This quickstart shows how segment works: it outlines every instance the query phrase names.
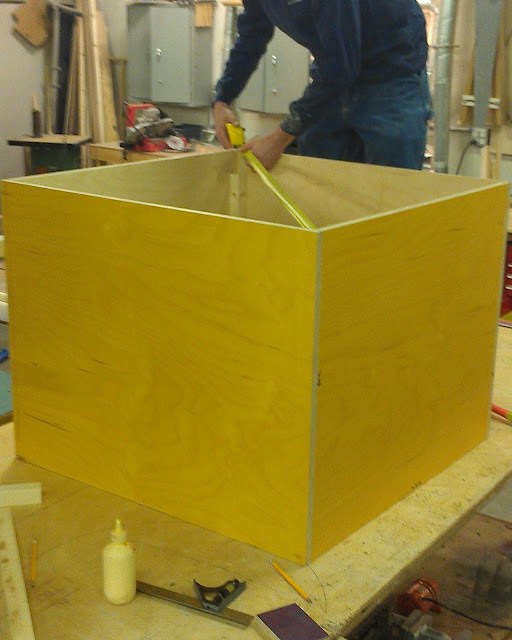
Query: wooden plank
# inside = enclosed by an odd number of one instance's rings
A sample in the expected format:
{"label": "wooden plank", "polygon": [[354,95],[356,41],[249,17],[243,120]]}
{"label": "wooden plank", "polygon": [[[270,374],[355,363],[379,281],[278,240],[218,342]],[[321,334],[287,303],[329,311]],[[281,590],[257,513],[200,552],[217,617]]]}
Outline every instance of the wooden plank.
{"label": "wooden plank", "polygon": [[113,88],[111,63],[110,60],[110,50],[107,25],[104,14],[98,11],[97,16],[98,26],[99,49],[101,73],[101,87],[103,99],[104,119],[104,124],[105,130],[104,141],[119,141],[119,133],[117,125]]}
{"label": "wooden plank", "polygon": [[113,66],[113,70],[119,65],[117,76],[117,92],[115,92],[115,96],[117,119],[119,134],[120,139],[124,139],[125,131],[125,107],[124,105],[127,100],[127,85],[126,87],[127,62],[127,58],[111,57],[110,59]]}
{"label": "wooden plank", "polygon": [[[85,46],[84,22],[82,17],[76,17],[75,22],[77,26],[77,44],[78,66],[78,134],[85,136],[90,136],[91,132],[91,124],[87,91],[86,61]],[[75,0],[75,6],[78,11],[83,11],[83,0]]]}
{"label": "wooden plank", "polygon": [[0,563],[1,568],[0,575],[2,582],[2,590],[7,606],[7,618],[10,635],[11,640],[31,640],[35,639],[21,566],[15,531],[11,512],[9,508],[3,507],[0,511]]}
{"label": "wooden plank", "polygon": [[214,12],[215,4],[210,0],[197,0],[194,4],[194,26],[197,28],[211,28],[213,24]]}
{"label": "wooden plank", "polygon": [[[318,556],[340,540],[485,439],[488,425],[498,302],[503,254],[504,221],[509,194],[506,184],[491,189],[415,208],[401,216],[387,216],[331,230],[323,234],[322,257],[322,281],[318,365],[322,377],[317,394],[316,454],[312,554]],[[447,427],[455,411],[459,424]],[[358,309],[358,323],[354,326],[353,309]],[[478,277],[474,272],[474,264],[479,264]],[[435,456],[430,447],[435,443]]]}
{"label": "wooden plank", "polygon": [[96,143],[105,141],[104,105],[103,100],[99,44],[99,36],[96,0],[82,0],[83,19],[84,25],[85,57],[87,69],[88,90],[89,104],[92,115],[92,129],[93,139]]}
{"label": "wooden plank", "polygon": [[41,483],[24,483],[22,484],[0,485],[0,508],[36,504],[41,504],[42,500],[42,492]]}
{"label": "wooden plank", "polygon": [[42,46],[47,40],[50,34],[50,22],[48,16],[48,6],[46,0],[26,0],[24,4],[17,8],[13,13],[16,23],[15,30],[34,46]]}
{"label": "wooden plank", "polygon": [[63,132],[67,134],[78,133],[78,129],[76,125],[76,116],[78,95],[78,31],[79,27],[76,19],[73,25],[71,52],[71,57],[69,67],[65,112]]}

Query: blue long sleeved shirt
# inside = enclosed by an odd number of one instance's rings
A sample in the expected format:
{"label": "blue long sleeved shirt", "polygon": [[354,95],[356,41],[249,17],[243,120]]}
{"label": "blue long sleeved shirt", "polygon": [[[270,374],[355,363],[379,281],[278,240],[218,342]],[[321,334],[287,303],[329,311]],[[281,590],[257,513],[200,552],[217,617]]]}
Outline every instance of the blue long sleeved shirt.
{"label": "blue long sleeved shirt", "polygon": [[265,51],[276,27],[309,50],[314,58],[311,68],[311,80],[302,97],[290,105],[290,115],[281,126],[286,132],[297,135],[318,120],[331,100],[360,84],[376,83],[421,72],[425,67],[427,52],[424,15],[416,0],[243,0],[244,10],[238,21],[238,37],[231,52],[223,75],[216,85],[216,100],[229,103],[240,94]]}

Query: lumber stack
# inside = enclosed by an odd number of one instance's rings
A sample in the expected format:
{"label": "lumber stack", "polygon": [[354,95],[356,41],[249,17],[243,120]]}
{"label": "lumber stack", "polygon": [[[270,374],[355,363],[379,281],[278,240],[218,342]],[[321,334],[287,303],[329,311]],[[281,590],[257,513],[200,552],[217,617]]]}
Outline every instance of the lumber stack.
{"label": "lumber stack", "polygon": [[94,142],[118,141],[119,136],[113,87],[107,24],[103,13],[97,10],[97,0],[76,0],[76,8],[83,13],[83,17],[77,17],[75,21],[70,59],[66,108],[63,133],[86,135],[91,134]]}

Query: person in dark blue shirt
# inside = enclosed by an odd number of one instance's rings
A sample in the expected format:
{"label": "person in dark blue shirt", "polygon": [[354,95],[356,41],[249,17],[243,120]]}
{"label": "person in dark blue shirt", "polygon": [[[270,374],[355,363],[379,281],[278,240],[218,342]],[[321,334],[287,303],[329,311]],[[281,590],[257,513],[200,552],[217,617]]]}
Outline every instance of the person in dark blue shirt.
{"label": "person in dark blue shirt", "polygon": [[303,96],[291,103],[289,115],[275,129],[246,143],[243,149],[251,149],[267,169],[271,168],[294,139],[298,138],[299,152],[303,155],[417,169],[421,169],[424,155],[430,98],[426,76],[427,45],[424,15],[416,0],[243,0],[244,10],[238,21],[238,36],[217,86],[213,108],[217,137],[224,148],[231,148],[225,129],[226,123],[239,124],[229,104],[240,94],[265,51],[276,27],[309,50],[314,58],[310,71],[311,81],[305,89]]}

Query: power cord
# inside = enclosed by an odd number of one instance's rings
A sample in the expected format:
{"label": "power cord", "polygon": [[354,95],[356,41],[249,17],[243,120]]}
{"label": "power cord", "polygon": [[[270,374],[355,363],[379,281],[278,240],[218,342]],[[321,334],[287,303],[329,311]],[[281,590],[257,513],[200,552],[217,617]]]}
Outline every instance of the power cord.
{"label": "power cord", "polygon": [[504,625],[499,625],[478,619],[460,611],[438,601],[434,599],[424,597],[422,600],[432,603],[453,613],[457,615],[465,618],[480,625],[495,629],[502,630],[512,631],[512,627]]}
{"label": "power cord", "polygon": [[473,140],[470,140],[465,147],[461,154],[457,167],[455,174],[459,175],[460,170],[465,157],[467,152],[472,144],[474,144]]}

